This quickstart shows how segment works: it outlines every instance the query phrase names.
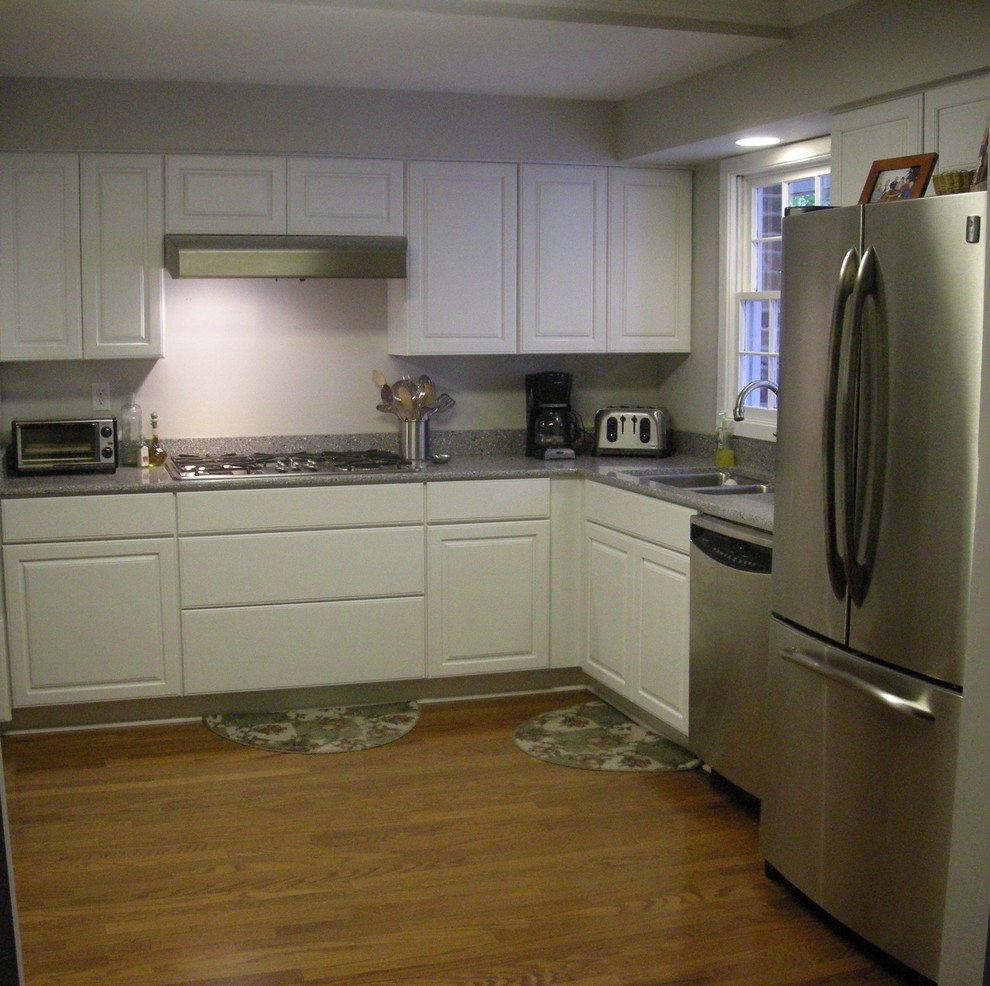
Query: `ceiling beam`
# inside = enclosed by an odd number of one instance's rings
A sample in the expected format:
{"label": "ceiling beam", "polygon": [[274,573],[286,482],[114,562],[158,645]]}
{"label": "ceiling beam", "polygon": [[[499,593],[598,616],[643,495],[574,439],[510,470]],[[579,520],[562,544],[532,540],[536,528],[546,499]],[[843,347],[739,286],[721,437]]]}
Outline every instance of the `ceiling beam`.
{"label": "ceiling beam", "polygon": [[780,0],[433,0],[240,0],[240,2],[273,2],[291,5],[318,6],[392,12],[438,14],[504,18],[695,32],[787,40],[791,37],[785,4]]}

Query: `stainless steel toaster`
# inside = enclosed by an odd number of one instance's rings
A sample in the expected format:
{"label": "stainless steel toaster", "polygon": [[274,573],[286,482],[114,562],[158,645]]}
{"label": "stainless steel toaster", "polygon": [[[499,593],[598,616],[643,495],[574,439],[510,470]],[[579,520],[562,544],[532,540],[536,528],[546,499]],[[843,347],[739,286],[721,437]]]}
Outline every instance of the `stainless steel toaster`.
{"label": "stainless steel toaster", "polygon": [[663,457],[672,454],[671,432],[669,412],[661,408],[645,407],[615,406],[599,410],[596,415],[594,434],[594,455],[614,455]]}

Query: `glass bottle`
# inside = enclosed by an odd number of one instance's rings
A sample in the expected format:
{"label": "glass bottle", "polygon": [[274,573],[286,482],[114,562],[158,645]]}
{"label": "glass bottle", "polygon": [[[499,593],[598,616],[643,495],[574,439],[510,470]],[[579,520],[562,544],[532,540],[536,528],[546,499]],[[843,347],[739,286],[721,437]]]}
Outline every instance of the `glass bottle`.
{"label": "glass bottle", "polygon": [[148,444],[148,462],[150,466],[160,466],[164,464],[167,454],[165,450],[161,445],[158,436],[158,417],[157,412],[152,412],[150,416],[151,420],[151,429],[152,433],[151,438]]}
{"label": "glass bottle", "polygon": [[143,432],[143,418],[141,406],[136,403],[135,395],[131,394],[127,403],[122,406],[120,413],[120,465],[135,467],[139,465],[139,450],[142,442]]}

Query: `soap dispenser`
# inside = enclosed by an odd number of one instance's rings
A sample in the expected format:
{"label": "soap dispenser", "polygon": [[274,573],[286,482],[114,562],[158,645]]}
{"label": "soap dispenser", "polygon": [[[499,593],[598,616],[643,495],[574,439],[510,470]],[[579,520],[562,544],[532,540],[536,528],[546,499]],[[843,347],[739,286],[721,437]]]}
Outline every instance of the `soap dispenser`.
{"label": "soap dispenser", "polygon": [[732,433],[727,412],[720,411],[716,437],[715,464],[717,468],[724,469],[735,467],[735,453],[731,446]]}

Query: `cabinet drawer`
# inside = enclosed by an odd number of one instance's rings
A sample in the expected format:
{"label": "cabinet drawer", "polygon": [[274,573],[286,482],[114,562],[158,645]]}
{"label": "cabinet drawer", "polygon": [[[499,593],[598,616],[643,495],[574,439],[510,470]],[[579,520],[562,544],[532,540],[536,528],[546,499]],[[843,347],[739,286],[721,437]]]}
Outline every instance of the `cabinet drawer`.
{"label": "cabinet drawer", "polygon": [[1,503],[4,542],[80,540],[123,537],[159,536],[175,534],[175,513],[172,493],[154,493],[150,494],[129,494],[6,500]]}
{"label": "cabinet drawer", "polygon": [[180,589],[183,608],[277,603],[422,594],[424,590],[424,539],[421,527],[403,528],[297,532],[196,537],[180,539]]}
{"label": "cabinet drawer", "polygon": [[690,545],[690,518],[697,512],[691,509],[643,495],[593,482],[585,482],[585,513],[586,519],[614,530],[618,530],[657,544],[666,546],[687,555]]}
{"label": "cabinet drawer", "polygon": [[454,481],[427,484],[427,515],[429,523],[487,521],[518,519],[547,518],[550,514],[550,484],[548,479],[521,479],[517,480]]}
{"label": "cabinet drawer", "polygon": [[423,520],[423,486],[418,483],[331,487],[308,487],[261,490],[202,491],[178,494],[178,526],[181,534],[233,531],[261,531],[411,524],[421,524]]}
{"label": "cabinet drawer", "polygon": [[205,610],[182,614],[185,690],[187,694],[295,687],[424,677],[424,599],[410,598]]}

